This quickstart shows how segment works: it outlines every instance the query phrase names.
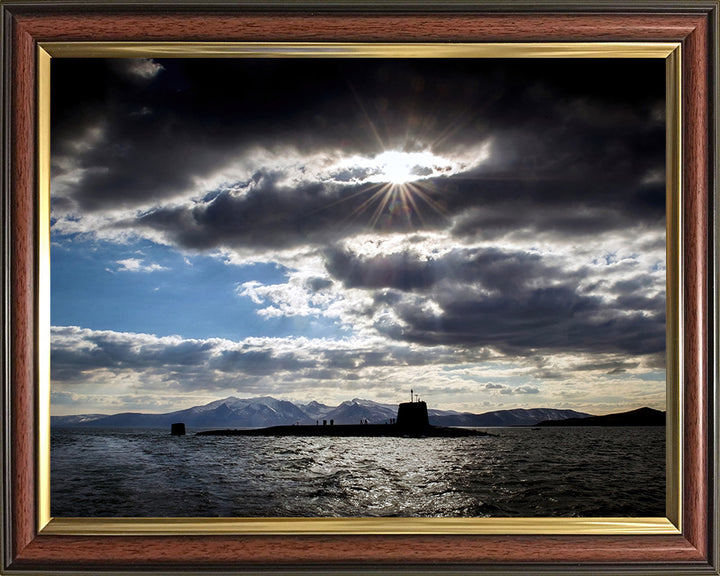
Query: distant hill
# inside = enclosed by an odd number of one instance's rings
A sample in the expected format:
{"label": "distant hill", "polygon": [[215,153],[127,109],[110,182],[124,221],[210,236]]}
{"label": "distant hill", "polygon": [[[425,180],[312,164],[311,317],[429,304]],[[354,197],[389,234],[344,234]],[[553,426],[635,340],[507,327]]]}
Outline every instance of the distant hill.
{"label": "distant hill", "polygon": [[539,422],[548,420],[581,419],[588,418],[590,414],[569,410],[564,410],[545,408],[536,408],[532,409],[516,409],[493,411],[480,414],[464,413],[445,415],[430,415],[430,424],[445,426],[465,426],[488,427],[519,426],[533,426]]}
{"label": "distant hill", "polygon": [[[71,426],[117,428],[129,427],[164,428],[175,422],[184,422],[188,428],[250,428],[297,424],[313,424],[319,420],[333,420],[335,424],[358,424],[367,420],[371,424],[385,423],[396,417],[398,406],[394,404],[385,404],[357,398],[342,403],[338,406],[328,406],[316,401],[305,404],[297,404],[267,396],[245,399],[231,397],[183,410],[161,414],[148,414],[132,412],[109,415],[98,415],[52,416],[51,425],[56,427]],[[470,426],[483,427],[506,426],[532,426],[543,420],[577,418],[583,418],[590,415],[570,410],[560,410],[544,408],[491,411],[483,414],[464,413],[432,409],[428,410],[430,424],[437,426]]]}
{"label": "distant hill", "polygon": [[656,410],[646,407],[626,412],[599,416],[593,416],[585,418],[572,418],[561,420],[547,420],[539,423],[538,426],[662,426],[666,425],[666,412]]}
{"label": "distant hill", "polygon": [[106,414],[85,414],[83,415],[75,415],[56,417],[55,416],[51,417],[51,421],[52,425],[74,426],[83,424],[109,416]]}

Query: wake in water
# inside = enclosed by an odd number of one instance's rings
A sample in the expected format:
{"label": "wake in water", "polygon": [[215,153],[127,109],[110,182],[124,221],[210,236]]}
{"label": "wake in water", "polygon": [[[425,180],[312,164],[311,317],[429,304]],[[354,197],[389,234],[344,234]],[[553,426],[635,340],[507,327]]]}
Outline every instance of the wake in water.
{"label": "wake in water", "polygon": [[352,517],[415,516],[432,517],[665,516],[665,429],[660,427],[590,428],[532,430],[527,428],[492,429],[498,437],[441,438],[229,437],[170,436],[166,430],[55,429],[52,433],[51,513],[55,516],[218,517]]}

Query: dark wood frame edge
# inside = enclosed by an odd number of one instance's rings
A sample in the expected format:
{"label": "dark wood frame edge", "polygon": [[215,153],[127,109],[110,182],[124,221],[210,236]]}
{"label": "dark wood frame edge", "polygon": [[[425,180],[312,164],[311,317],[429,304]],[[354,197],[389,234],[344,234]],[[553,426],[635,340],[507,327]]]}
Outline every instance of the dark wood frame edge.
{"label": "dark wood frame edge", "polygon": [[[716,339],[717,227],[717,129],[718,1],[660,1],[629,4],[561,2],[480,4],[452,1],[440,11],[423,2],[346,5],[345,1],[327,4],[274,2],[261,11],[263,3],[191,2],[90,2],[7,2],[0,4],[2,31],[2,144],[3,292],[2,401],[3,405],[2,472],[4,516],[2,525],[3,565],[11,573],[67,569],[105,570],[140,569],[290,571],[413,571],[534,573],[632,573],[636,572],[718,574],[717,451]],[[225,537],[69,537],[36,535],[35,504],[35,274],[35,50],[38,41],[91,39],[157,39],[158,21],[163,20],[163,39],[228,39],[237,23],[256,25],[238,39],[255,40],[379,41],[397,39],[398,21],[407,27],[401,40],[467,41],[477,35],[484,19],[493,19],[493,32],[486,28],[485,40],[539,40],[606,39],[674,41],[683,42],[684,163],[691,168],[684,173],[685,300],[687,313],[683,332],[689,351],[684,376],[691,384],[685,403],[685,482],[684,531],[681,536],[605,537],[492,536],[388,537],[371,536]],[[427,28],[435,21],[450,19],[458,27],[452,31]],[[204,32],[191,25],[209,17],[217,27]],[[643,31],[627,33],[642,17]],[[400,553],[409,545],[422,550],[417,554]],[[223,29],[218,14],[232,23]],[[357,16],[349,26],[348,10]]]}

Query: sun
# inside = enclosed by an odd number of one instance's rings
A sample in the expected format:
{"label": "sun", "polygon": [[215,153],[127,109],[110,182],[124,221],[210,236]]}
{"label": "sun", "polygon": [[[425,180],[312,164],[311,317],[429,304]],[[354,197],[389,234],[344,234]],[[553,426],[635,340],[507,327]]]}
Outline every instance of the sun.
{"label": "sun", "polygon": [[372,211],[371,224],[375,226],[382,221],[402,219],[410,224],[414,218],[423,222],[422,203],[436,212],[441,212],[441,208],[432,196],[433,187],[429,179],[456,169],[452,162],[428,151],[412,152],[393,150],[387,150],[371,158],[354,158],[355,166],[365,171],[365,181],[369,186],[370,196],[357,208],[356,212]]}
{"label": "sun", "polygon": [[426,179],[448,172],[452,172],[455,168],[454,164],[449,160],[436,155],[429,151],[409,152],[394,150],[387,150],[371,158],[367,158],[364,164],[369,173],[367,178],[370,182],[400,185]]}
{"label": "sun", "polygon": [[469,167],[468,162],[462,162],[436,154],[427,149],[420,151],[407,151],[395,149],[387,149],[373,156],[355,155],[344,158],[332,165],[329,170],[330,179],[342,183],[365,184],[383,184],[400,185],[440,177],[448,177],[465,170]]}
{"label": "sun", "polygon": [[376,178],[378,181],[382,181],[397,185],[408,183],[422,178],[423,174],[421,172],[427,163],[427,154],[419,153],[410,153],[395,151],[387,151],[375,157],[377,171]]}
{"label": "sun", "polygon": [[467,169],[468,163],[438,155],[428,149],[416,151],[406,151],[398,149],[387,149],[373,156],[354,155],[345,158],[331,167],[330,174],[338,183],[360,185],[360,190],[353,193],[351,197],[363,195],[367,198],[354,209],[354,214],[371,213],[370,224],[374,227],[383,223],[405,221],[408,226],[414,222],[424,222],[424,214],[429,209],[434,212],[442,214],[444,210],[437,197],[438,192],[437,179],[452,176]]}

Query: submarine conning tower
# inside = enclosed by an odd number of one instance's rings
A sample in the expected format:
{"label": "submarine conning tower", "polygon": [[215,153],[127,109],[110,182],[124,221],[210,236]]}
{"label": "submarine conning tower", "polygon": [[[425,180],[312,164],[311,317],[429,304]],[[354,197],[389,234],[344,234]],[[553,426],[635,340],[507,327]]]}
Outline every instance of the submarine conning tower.
{"label": "submarine conning tower", "polygon": [[396,422],[396,426],[410,430],[424,429],[429,427],[429,422],[426,402],[414,398],[411,390],[411,401],[399,404]]}

